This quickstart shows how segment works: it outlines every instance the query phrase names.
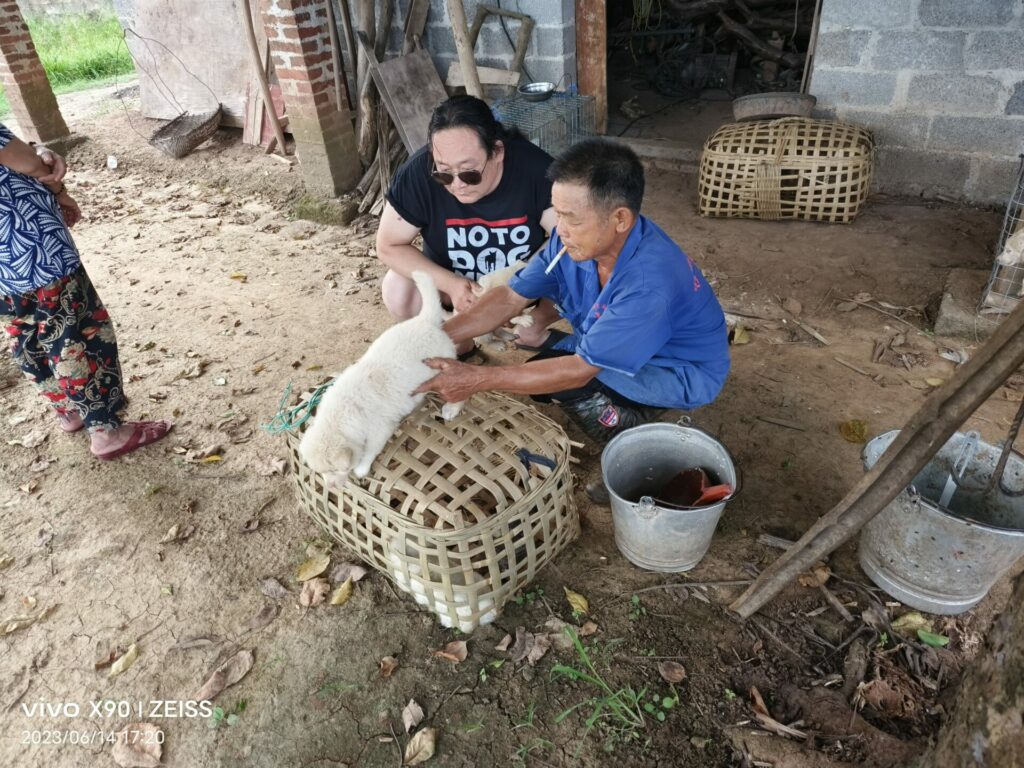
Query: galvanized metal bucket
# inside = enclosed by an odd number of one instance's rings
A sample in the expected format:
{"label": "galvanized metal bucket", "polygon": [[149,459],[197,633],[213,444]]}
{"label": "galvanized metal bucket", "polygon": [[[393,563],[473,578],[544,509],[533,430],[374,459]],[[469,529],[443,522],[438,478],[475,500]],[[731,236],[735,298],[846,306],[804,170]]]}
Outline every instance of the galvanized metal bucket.
{"label": "galvanized metal bucket", "polygon": [[[985,493],[1001,451],[970,434],[956,433],[904,491],[862,529],[859,547],[860,566],[876,585],[906,605],[936,614],[956,615],[970,609],[983,599],[995,582],[1024,554],[1024,497],[1011,497],[997,490]],[[869,471],[900,432],[896,430],[878,436],[865,445],[864,466]],[[1015,454],[1011,454],[1003,476],[1011,488],[1024,488],[1024,462]],[[955,478],[954,466],[967,455],[970,442],[977,443],[960,479]],[[944,496],[948,504],[939,503]]]}
{"label": "galvanized metal bucket", "polygon": [[664,572],[678,572],[692,569],[706,553],[719,519],[727,503],[737,492],[716,503],[701,507],[678,508],[655,505],[650,496],[683,469],[701,467],[713,474],[719,483],[727,483],[737,490],[737,472],[731,456],[719,441],[699,429],[670,423],[656,423],[644,425],[624,431],[611,440],[602,453],[601,465],[604,481],[609,491],[616,546],[629,561],[645,569]]}

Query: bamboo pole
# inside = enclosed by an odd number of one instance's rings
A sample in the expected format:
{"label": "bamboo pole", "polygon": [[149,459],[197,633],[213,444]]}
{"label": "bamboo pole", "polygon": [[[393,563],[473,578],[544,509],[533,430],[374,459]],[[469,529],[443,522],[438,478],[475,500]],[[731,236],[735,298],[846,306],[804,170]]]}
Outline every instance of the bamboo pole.
{"label": "bamboo pole", "polygon": [[956,371],[950,380],[928,397],[869,473],[830,511],[816,522],[796,543],[760,574],[756,581],[729,607],[743,618],[749,617],[774,597],[800,574],[848,540],[902,491],[976,409],[1024,363],[1024,302],[1021,302],[970,360]]}
{"label": "bamboo pole", "polygon": [[344,89],[344,97],[342,80],[344,75],[343,59],[341,53],[341,43],[338,29],[333,0],[326,0],[327,6],[328,25],[331,48],[337,109],[341,112],[343,104],[347,103],[350,111],[353,107],[351,96],[346,85]]}

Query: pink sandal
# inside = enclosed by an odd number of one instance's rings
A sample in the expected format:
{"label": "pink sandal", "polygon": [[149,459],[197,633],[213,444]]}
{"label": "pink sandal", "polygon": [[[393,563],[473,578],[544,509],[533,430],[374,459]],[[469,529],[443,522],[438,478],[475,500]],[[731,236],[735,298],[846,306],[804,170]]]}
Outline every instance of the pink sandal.
{"label": "pink sandal", "polygon": [[159,440],[168,434],[173,427],[173,423],[162,421],[144,421],[131,424],[134,428],[132,434],[124,445],[114,450],[103,453],[93,453],[96,458],[106,461],[113,460]]}

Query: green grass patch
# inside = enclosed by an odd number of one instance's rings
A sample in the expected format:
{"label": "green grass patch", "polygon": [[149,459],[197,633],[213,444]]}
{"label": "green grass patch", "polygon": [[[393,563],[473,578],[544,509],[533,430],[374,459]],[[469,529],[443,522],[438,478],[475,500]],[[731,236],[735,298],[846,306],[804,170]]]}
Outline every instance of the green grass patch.
{"label": "green grass patch", "polygon": [[[121,76],[134,74],[134,65],[122,37],[123,33],[117,17],[112,14],[71,15],[55,18],[30,18],[26,19],[35,47],[55,93],[63,93],[82,89]],[[0,116],[9,113],[9,102],[0,88]]]}

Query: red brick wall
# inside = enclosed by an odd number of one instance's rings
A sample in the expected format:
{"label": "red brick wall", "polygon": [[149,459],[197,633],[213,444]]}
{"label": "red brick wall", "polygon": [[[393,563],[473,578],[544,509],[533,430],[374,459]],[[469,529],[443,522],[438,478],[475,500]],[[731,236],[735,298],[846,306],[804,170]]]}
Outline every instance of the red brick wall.
{"label": "red brick wall", "polygon": [[67,137],[69,132],[57,105],[56,101],[17,3],[12,0],[0,0],[0,80],[7,95],[22,138],[28,140],[44,142]]}
{"label": "red brick wall", "polygon": [[361,175],[350,114],[344,95],[339,109],[335,89],[326,0],[270,0],[264,5],[262,13],[273,62],[289,116],[289,128],[295,138],[305,180],[309,186],[341,192],[352,188]]}

